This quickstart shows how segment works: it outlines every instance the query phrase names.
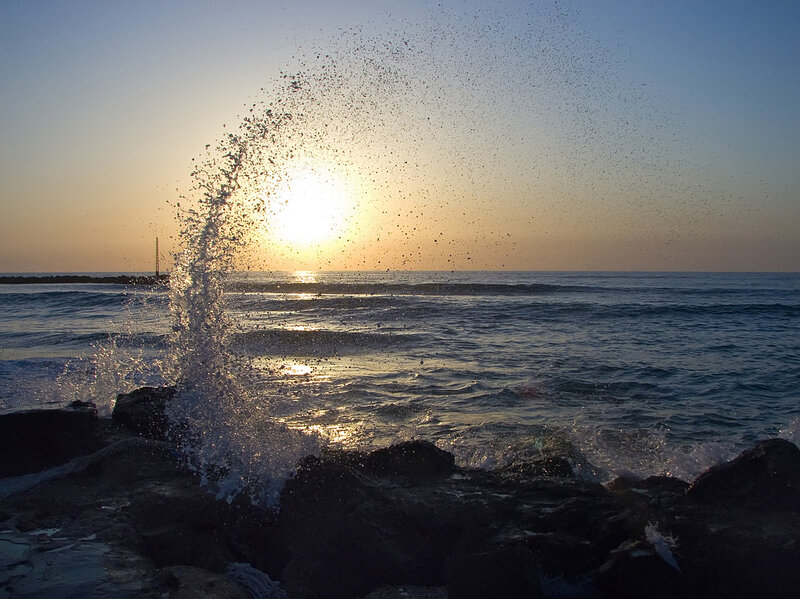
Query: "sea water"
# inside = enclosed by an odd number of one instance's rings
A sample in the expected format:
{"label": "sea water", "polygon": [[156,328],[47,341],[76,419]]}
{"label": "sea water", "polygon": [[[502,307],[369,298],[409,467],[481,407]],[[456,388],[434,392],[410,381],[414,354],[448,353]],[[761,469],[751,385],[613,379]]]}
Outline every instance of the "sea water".
{"label": "sea water", "polygon": [[[185,432],[181,449],[187,460],[223,498],[245,489],[272,503],[299,459],[330,444],[366,449],[409,438],[425,438],[453,452],[461,465],[491,467],[550,454],[566,457],[580,476],[602,480],[619,473],[663,473],[687,478],[764,436],[797,436],[799,278],[797,274],[565,273],[495,272],[252,272],[287,257],[272,239],[282,186],[310,164],[348,173],[365,184],[358,194],[364,210],[402,216],[379,222],[374,249],[401,252],[398,264],[423,268],[422,239],[458,211],[476,227],[513,182],[515,196],[542,198],[542,211],[582,212],[586,201],[607,212],[603,199],[631,186],[642,199],[697,197],[679,175],[670,149],[657,142],[651,124],[664,121],[644,100],[640,88],[620,78],[587,32],[575,27],[574,14],[559,4],[524,16],[440,14],[426,26],[371,35],[351,30],[319,49],[300,52],[298,70],[283,74],[205,154],[192,160],[191,184],[174,202],[179,228],[169,289],[108,285],[4,285],[0,291],[0,350],[3,406],[91,399],[107,414],[117,394],[148,383],[177,386],[168,414]],[[467,264],[479,247],[444,236],[452,264]],[[345,257],[353,240],[343,238],[337,256]],[[480,229],[475,240],[499,235]],[[367,223],[354,237],[373,233]]]}
{"label": "sea water", "polygon": [[[328,443],[350,448],[370,448],[409,438],[428,439],[455,453],[460,464],[487,468],[549,454],[567,457],[581,476],[603,479],[619,474],[667,474],[687,479],[764,437],[781,436],[797,442],[800,416],[800,274],[524,272],[236,272],[225,280],[225,307],[234,322],[227,348],[246,368],[241,382],[245,413],[267,409],[270,421],[315,439],[308,451]],[[0,406],[7,408],[81,399],[98,402],[101,413],[108,414],[116,395],[141,385],[166,384],[164,364],[172,350],[173,321],[165,288],[92,284],[0,285]],[[266,437],[247,441],[250,453],[271,445]]]}

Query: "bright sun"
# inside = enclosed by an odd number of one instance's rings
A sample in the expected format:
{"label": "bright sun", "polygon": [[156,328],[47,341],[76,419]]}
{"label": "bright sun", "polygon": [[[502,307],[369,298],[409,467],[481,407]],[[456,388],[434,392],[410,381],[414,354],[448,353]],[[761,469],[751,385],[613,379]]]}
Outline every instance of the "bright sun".
{"label": "bright sun", "polygon": [[347,217],[353,206],[352,196],[343,177],[331,170],[314,168],[305,168],[288,175],[275,191],[272,200],[271,228],[275,236],[284,242],[294,245],[309,245],[321,243],[339,235],[347,223]]}

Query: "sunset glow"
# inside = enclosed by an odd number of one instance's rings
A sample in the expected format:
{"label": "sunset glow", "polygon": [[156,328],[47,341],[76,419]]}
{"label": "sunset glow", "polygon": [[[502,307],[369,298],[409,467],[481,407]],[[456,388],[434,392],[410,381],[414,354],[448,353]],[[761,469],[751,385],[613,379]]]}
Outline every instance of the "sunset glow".
{"label": "sunset glow", "polygon": [[279,240],[289,245],[302,247],[327,241],[337,237],[347,225],[347,220],[354,208],[354,201],[343,177],[332,171],[321,169],[305,168],[288,175],[272,196],[268,226],[272,234]]}

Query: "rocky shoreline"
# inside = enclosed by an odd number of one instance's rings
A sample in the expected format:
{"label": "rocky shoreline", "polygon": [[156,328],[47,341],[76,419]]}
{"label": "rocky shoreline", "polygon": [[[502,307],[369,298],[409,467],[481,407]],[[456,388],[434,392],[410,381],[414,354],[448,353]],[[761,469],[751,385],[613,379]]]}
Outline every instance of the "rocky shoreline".
{"label": "rocky shoreline", "polygon": [[173,391],[145,388],[119,398],[112,419],[98,419],[94,405],[78,402],[66,408],[19,411],[0,416],[0,597],[114,596],[149,597],[431,598],[514,597],[796,597],[800,581],[800,449],[781,438],[762,441],[732,461],[712,468],[689,484],[674,478],[618,479],[605,486],[573,478],[569,463],[558,458],[517,464],[493,471],[456,468],[451,455],[424,441],[409,442],[367,453],[332,450],[304,460],[282,492],[279,511],[254,506],[242,495],[231,503],[216,500],[185,467],[171,443],[163,408]]}

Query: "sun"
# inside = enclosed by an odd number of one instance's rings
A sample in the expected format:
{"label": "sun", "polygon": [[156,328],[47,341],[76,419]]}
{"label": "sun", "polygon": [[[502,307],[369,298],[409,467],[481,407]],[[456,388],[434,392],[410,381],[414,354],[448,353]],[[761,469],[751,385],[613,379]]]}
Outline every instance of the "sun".
{"label": "sun", "polygon": [[286,175],[273,194],[271,200],[270,228],[274,236],[282,242],[295,246],[308,246],[322,243],[338,237],[347,225],[348,214],[353,210],[353,196],[344,177],[332,169],[305,167]]}

